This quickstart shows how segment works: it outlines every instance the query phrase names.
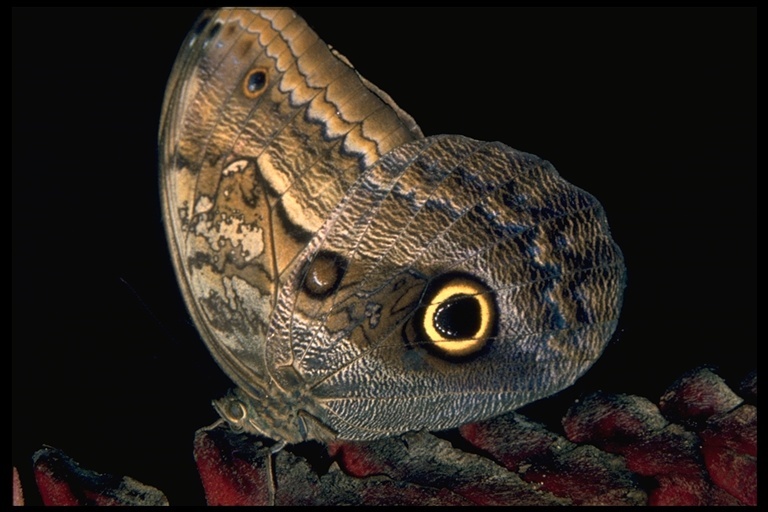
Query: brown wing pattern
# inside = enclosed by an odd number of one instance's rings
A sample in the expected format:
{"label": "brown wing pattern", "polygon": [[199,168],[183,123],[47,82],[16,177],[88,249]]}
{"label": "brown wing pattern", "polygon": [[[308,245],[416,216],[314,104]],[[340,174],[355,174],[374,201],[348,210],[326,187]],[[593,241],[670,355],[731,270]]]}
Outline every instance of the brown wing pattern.
{"label": "brown wing pattern", "polygon": [[203,14],[184,44],[169,82],[161,125],[161,161],[165,215],[171,246],[186,299],[201,332],[220,363],[239,374],[247,366],[263,376],[263,342],[281,274],[363,170],[389,150],[421,135],[414,122],[388,99],[373,92],[343,58],[333,53],[295,13],[287,9],[227,10]]}
{"label": "brown wing pattern", "polygon": [[286,9],[224,9],[203,15],[183,45],[168,84],[160,131],[162,182],[166,228],[186,302],[211,352],[239,388],[216,407],[236,427],[292,443],[307,438],[369,439],[417,429],[444,429],[505,412],[570,385],[599,357],[617,325],[625,281],[623,255],[611,238],[603,209],[595,198],[565,181],[548,162],[498,143],[485,143],[452,134],[424,138],[415,122],[378,88],[361,78],[344,58],[329,48],[295,13]]}

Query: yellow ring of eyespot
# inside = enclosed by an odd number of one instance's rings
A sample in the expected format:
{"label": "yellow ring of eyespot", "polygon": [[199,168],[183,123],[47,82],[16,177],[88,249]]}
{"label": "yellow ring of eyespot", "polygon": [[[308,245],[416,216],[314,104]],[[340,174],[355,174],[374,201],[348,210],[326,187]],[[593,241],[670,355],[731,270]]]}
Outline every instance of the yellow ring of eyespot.
{"label": "yellow ring of eyespot", "polygon": [[[258,97],[266,90],[268,83],[268,77],[267,68],[257,67],[249,70],[245,77],[242,84],[243,88],[243,92],[247,98],[254,99]],[[257,73],[262,73],[264,76],[264,81],[263,85],[259,89],[252,91],[249,87],[249,83],[252,76]]]}
{"label": "yellow ring of eyespot", "polygon": [[[463,278],[455,278],[439,289],[432,298],[425,311],[422,322],[423,332],[435,347],[448,356],[465,356],[473,353],[484,347],[487,342],[495,322],[496,311],[488,290],[478,282]],[[434,324],[434,319],[439,307],[446,301],[458,295],[470,296],[476,300],[480,308],[480,325],[474,336],[470,338],[456,339],[445,338],[436,328]]]}

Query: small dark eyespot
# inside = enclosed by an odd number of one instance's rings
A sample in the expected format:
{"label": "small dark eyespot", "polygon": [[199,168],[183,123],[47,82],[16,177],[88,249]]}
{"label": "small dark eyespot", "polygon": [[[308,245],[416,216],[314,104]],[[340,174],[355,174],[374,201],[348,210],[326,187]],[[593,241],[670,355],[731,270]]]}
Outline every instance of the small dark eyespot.
{"label": "small dark eyespot", "polygon": [[219,21],[214,22],[213,24],[209,24],[211,18],[206,16],[205,18],[201,19],[193,31],[196,35],[196,39],[201,34],[202,34],[206,27],[210,26],[202,41],[202,46],[205,47],[213,40],[216,38],[221,29],[222,23]]}
{"label": "small dark eyespot", "polygon": [[254,68],[247,73],[243,83],[243,89],[246,96],[250,98],[256,98],[266,89],[267,83],[267,72],[262,68]]}
{"label": "small dark eyespot", "polygon": [[207,40],[209,41],[213,39],[217,36],[221,29],[222,25],[222,23],[217,21],[218,22],[214,23],[208,33]]}
{"label": "small dark eyespot", "polygon": [[306,266],[302,286],[303,290],[309,295],[315,298],[325,298],[332,294],[338,287],[346,271],[346,260],[338,254],[331,252],[324,251],[317,254]]}
{"label": "small dark eyespot", "polygon": [[206,26],[207,26],[211,19],[209,15],[204,15],[206,16],[201,17],[198,21],[193,29],[193,33],[197,35],[200,35]]}

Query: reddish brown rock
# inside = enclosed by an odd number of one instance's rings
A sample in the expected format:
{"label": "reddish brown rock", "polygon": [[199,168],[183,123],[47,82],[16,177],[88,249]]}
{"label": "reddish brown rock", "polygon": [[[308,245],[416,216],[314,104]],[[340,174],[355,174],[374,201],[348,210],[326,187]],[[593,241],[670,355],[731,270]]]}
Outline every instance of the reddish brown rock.
{"label": "reddish brown rock", "polygon": [[751,405],[743,405],[732,411],[710,418],[705,429],[701,433],[703,455],[708,472],[713,482],[746,505],[757,505],[757,408]]}
{"label": "reddish brown rock", "polygon": [[403,506],[424,505],[471,505],[472,502],[445,488],[436,488],[393,479],[386,475],[378,475],[361,478],[352,477],[341,470],[336,462],[332,463],[328,469],[320,474],[302,457],[285,450],[276,454],[276,473],[277,485],[276,504],[283,505],[399,505]]}
{"label": "reddish brown rock", "polygon": [[299,447],[288,447],[273,454],[272,447],[265,446],[255,437],[234,433],[224,423],[213,427],[199,430],[195,439],[195,456],[209,505],[340,505],[388,504],[407,505],[428,504],[441,505],[472,504],[452,492],[395,481],[384,475],[367,478],[356,478],[343,473],[335,463],[327,468],[318,468],[310,464],[306,458],[291,452]]}
{"label": "reddish brown rock", "polygon": [[565,504],[569,502],[542,490],[538,484],[525,483],[516,473],[508,471],[488,458],[455,448],[449,442],[422,431],[370,442],[347,443],[334,447],[341,467],[355,476],[385,474],[397,482],[405,482],[425,488],[444,489],[475,504],[490,505],[519,504],[530,505]]}
{"label": "reddish brown rock", "polygon": [[59,450],[51,447],[45,447],[33,454],[33,466],[36,482],[44,505],[96,505],[100,506],[115,505],[168,505],[168,501],[162,492],[128,477],[117,477],[83,469],[69,457]]}
{"label": "reddish brown rock", "polygon": [[[450,434],[410,433],[370,442],[339,442],[326,447],[317,443],[304,443],[277,450],[271,442],[236,433],[224,424],[198,431],[193,449],[208,503],[212,505],[470,505],[617,505],[638,504],[665,505],[757,505],[757,406],[742,402],[711,370],[699,369],[684,376],[667,390],[661,400],[666,418],[651,401],[636,396],[595,393],[574,404],[562,420],[567,439],[516,413],[460,427],[461,438]],[[115,477],[84,470],[57,449],[45,448],[34,455],[34,474],[44,504],[83,505],[168,504],[159,491],[128,478]],[[756,399],[757,385],[755,373],[743,381],[742,388]],[[14,503],[22,503],[21,486],[14,472]]]}
{"label": "reddish brown rock", "polygon": [[659,401],[659,408],[664,416],[671,421],[687,427],[695,431],[699,430],[710,416],[732,410],[743,402],[742,398],[735,394],[722,378],[717,375],[710,369],[705,367],[695,369],[687,373],[677,380],[664,392]]}
{"label": "reddish brown rock", "polygon": [[[658,432],[670,423],[661,416],[657,407],[647,399],[629,395],[611,395],[603,393],[594,393],[572,405],[563,420],[563,425],[568,439],[577,443],[588,443],[606,447],[611,451],[616,451],[631,442],[641,441],[651,433]],[[614,445],[616,450],[610,450]]]}
{"label": "reddish brown rock", "polygon": [[638,475],[653,478],[656,484],[650,489],[648,503],[652,505],[693,505],[738,504],[737,500],[721,489],[713,485],[706,470],[700,448],[701,441],[696,434],[688,431],[679,425],[669,424],[661,415],[657,408],[646,399],[627,395],[614,395],[594,394],[571,407],[564,420],[564,425],[568,438],[574,442],[591,443],[604,450],[623,456],[629,469]]}
{"label": "reddish brown rock", "polygon": [[646,495],[621,458],[598,450],[592,446],[579,446],[518,414],[513,413],[486,421],[463,426],[459,431],[469,442],[485,451],[512,471],[519,472],[523,480],[537,485],[541,488],[576,505],[636,505],[645,503]]}
{"label": "reddish brown rock", "polygon": [[253,437],[235,433],[224,423],[212,427],[201,429],[196,433],[194,441],[194,455],[205,493],[208,505],[269,505],[271,500],[269,459],[271,452],[269,448],[262,445]]}
{"label": "reddish brown rock", "polygon": [[547,452],[551,446],[559,442],[568,442],[560,436],[547,430],[543,425],[533,422],[521,415],[514,413],[510,413],[490,420],[468,424],[459,428],[460,435],[473,445],[489,454],[507,468],[513,471],[519,471],[521,465]]}

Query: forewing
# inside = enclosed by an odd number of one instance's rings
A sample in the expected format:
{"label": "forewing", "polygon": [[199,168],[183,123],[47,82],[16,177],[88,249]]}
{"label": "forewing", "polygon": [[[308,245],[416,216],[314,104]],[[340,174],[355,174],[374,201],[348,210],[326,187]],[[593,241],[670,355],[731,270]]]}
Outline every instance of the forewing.
{"label": "forewing", "polygon": [[282,274],[363,171],[388,150],[422,136],[416,124],[385,95],[362,79],[343,58],[329,49],[296,13],[287,9],[224,9],[203,14],[182,46],[168,84],[160,129],[161,183],[165,222],[171,251],[187,305],[207,345],[225,371],[241,386],[260,386],[265,377],[264,342]]}

